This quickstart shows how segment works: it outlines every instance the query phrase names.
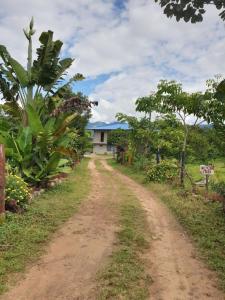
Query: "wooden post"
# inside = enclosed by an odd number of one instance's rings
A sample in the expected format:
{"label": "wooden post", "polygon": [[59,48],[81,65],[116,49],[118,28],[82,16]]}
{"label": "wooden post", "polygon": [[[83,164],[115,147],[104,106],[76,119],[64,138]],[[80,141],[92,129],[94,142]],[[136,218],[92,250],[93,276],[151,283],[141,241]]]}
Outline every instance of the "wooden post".
{"label": "wooden post", "polygon": [[206,190],[208,194],[209,184],[209,176],[210,175],[206,174],[206,181],[205,186],[206,184]]}
{"label": "wooden post", "polygon": [[5,208],[5,156],[4,145],[0,144],[0,221],[4,218]]}

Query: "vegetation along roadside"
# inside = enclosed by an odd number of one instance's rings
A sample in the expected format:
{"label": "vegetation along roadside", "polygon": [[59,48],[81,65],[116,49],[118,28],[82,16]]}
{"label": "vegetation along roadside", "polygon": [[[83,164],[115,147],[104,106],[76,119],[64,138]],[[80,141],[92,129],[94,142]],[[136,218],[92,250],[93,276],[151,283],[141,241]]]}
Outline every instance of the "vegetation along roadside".
{"label": "vegetation along roadside", "polygon": [[131,166],[126,166],[118,164],[115,161],[109,160],[110,165],[136,181],[144,185],[157,195],[171,210],[190,235],[196,246],[199,251],[199,255],[204,259],[210,268],[216,271],[219,276],[222,288],[225,290],[225,235],[224,237],[225,220],[220,203],[216,202],[206,202],[200,197],[189,194],[185,197],[183,193],[180,193],[181,190],[168,184],[152,183],[146,182],[146,177],[144,172],[138,171]]}
{"label": "vegetation along roadside", "polygon": [[5,222],[1,224],[0,237],[0,293],[6,290],[8,285],[12,285],[16,277],[11,274],[13,274],[24,271],[24,270],[28,263],[34,262],[44,251],[44,247],[56,229],[71,216],[75,213],[78,208],[81,201],[85,198],[88,193],[90,185],[89,183],[90,177],[87,169],[88,159],[84,159],[67,179],[61,184],[56,186],[35,199],[28,208],[27,212],[24,214],[18,214],[8,213]]}

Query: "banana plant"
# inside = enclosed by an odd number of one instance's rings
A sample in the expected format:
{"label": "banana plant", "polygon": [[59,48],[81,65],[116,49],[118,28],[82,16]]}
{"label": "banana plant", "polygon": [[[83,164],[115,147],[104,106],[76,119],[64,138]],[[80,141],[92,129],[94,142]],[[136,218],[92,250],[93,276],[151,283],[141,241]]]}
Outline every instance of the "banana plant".
{"label": "banana plant", "polygon": [[67,70],[73,62],[73,59],[69,58],[60,59],[60,52],[63,44],[60,40],[53,41],[53,31],[42,32],[39,39],[41,45],[37,50],[37,58],[33,60],[32,39],[35,32],[33,17],[28,28],[24,33],[28,41],[28,55],[26,68],[12,57],[5,46],[0,45],[0,58],[2,62],[0,65],[0,91],[3,96],[4,103],[0,105],[0,143],[4,143],[6,150],[6,156],[12,166],[17,168],[26,181],[35,184],[39,184],[44,182],[62,170],[67,171],[71,160],[77,160],[77,152],[74,146],[74,141],[78,139],[78,135],[72,124],[74,120],[77,116],[73,109],[77,99],[73,99],[63,100],[63,95],[70,84],[75,81],[82,80],[84,77],[80,74],[76,74],[68,82],[62,81]]}
{"label": "banana plant", "polygon": [[40,109],[40,115],[35,109],[34,105],[28,104],[26,110],[29,126],[23,127],[22,124],[17,132],[9,131],[6,125],[5,130],[0,130],[0,143],[4,144],[6,149],[6,156],[9,160],[11,165],[17,168],[26,181],[35,184],[45,183],[50,177],[54,176],[60,172],[68,172],[70,163],[69,158],[76,159],[76,151],[70,146],[71,140],[76,138],[76,132],[69,126],[76,116],[76,114],[66,114],[56,117],[52,117],[43,123],[41,116],[46,112]]}
{"label": "banana plant", "polygon": [[74,81],[81,80],[84,78],[81,74],[77,74],[74,76],[67,82],[62,85],[61,83],[67,70],[72,64],[74,60],[71,58],[60,59],[60,54],[63,43],[59,40],[53,41],[53,31],[42,32],[39,38],[40,46],[36,51],[38,57],[33,61],[32,37],[35,33],[33,17],[27,30],[23,30],[28,42],[27,68],[24,68],[17,60],[12,57],[4,45],[0,45],[0,58],[2,62],[0,65],[0,91],[2,94],[6,104],[2,107],[8,115],[17,113],[17,117],[26,127],[28,123],[26,112],[26,106],[34,101],[38,95],[42,95],[44,100],[49,96],[54,95],[63,90],[63,88]]}

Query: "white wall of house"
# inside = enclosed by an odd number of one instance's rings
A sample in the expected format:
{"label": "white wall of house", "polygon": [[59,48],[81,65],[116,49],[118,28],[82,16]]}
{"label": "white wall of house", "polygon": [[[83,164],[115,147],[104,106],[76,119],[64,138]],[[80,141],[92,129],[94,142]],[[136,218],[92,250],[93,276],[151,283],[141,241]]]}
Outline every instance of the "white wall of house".
{"label": "white wall of house", "polygon": [[107,150],[107,145],[105,144],[94,144],[93,147],[93,153],[98,154],[104,154],[108,153]]}
{"label": "white wall of house", "polygon": [[[108,131],[97,131],[99,130],[95,131],[94,130],[92,137],[93,149],[93,153],[98,154],[103,154],[110,153],[110,155],[113,151],[113,149],[112,147],[108,147],[107,144]],[[104,141],[101,141],[101,133],[102,133],[104,132]]]}
{"label": "white wall of house", "polygon": [[[94,131],[93,137],[93,141],[94,145],[96,143],[107,144],[107,131]],[[101,132],[104,132],[104,140],[102,143],[101,140]]]}

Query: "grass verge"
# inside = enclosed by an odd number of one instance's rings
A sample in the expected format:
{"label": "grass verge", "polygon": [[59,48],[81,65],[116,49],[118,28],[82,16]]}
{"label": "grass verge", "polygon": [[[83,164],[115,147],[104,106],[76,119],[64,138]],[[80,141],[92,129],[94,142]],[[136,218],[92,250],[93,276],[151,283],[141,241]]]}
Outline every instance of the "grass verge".
{"label": "grass verge", "polygon": [[171,210],[181,224],[182,224],[189,234],[197,247],[199,254],[205,261],[211,269],[215,270],[219,276],[221,286],[225,291],[225,216],[222,211],[220,203],[206,202],[199,198],[191,195],[185,198],[179,195],[179,190],[170,186],[162,184],[146,183],[144,180],[145,176],[142,172],[137,173],[132,167],[126,167],[116,164],[113,160],[108,162],[115,168],[140,183],[143,184],[157,195]]}
{"label": "grass verge", "polygon": [[[147,237],[149,229],[147,223],[145,213],[136,197],[117,179],[112,177],[111,173],[101,170],[109,179],[108,183],[110,186],[110,180],[114,181],[118,190],[118,202],[116,206],[119,216],[119,230],[117,233],[117,241],[109,262],[105,269],[99,274],[100,288],[99,299],[127,299],[132,300],[137,299],[141,300],[148,299],[149,295],[149,285],[151,280],[145,269],[145,262],[143,255],[146,250],[149,246],[149,242]],[[99,165],[97,162],[97,166],[99,169]]]}
{"label": "grass verge", "polygon": [[43,252],[46,244],[51,237],[53,232],[64,222],[75,213],[81,201],[88,194],[89,180],[89,174],[87,168],[88,160],[85,159],[76,169],[74,173],[69,176],[70,177],[61,184],[55,187],[34,200],[29,207],[27,212],[21,215],[15,214],[9,214],[4,223],[0,225],[0,293],[6,291],[8,284],[12,285],[16,278],[15,273],[23,271],[28,263],[34,262]]}
{"label": "grass verge", "polygon": [[[213,162],[215,169],[215,174],[210,177],[210,181],[214,181],[216,182],[225,180],[225,161],[221,159],[218,159]],[[200,165],[200,163],[193,163],[191,164],[187,164],[187,169],[188,173],[192,176],[195,181],[203,180],[204,176],[200,174],[200,169],[199,171]]]}

